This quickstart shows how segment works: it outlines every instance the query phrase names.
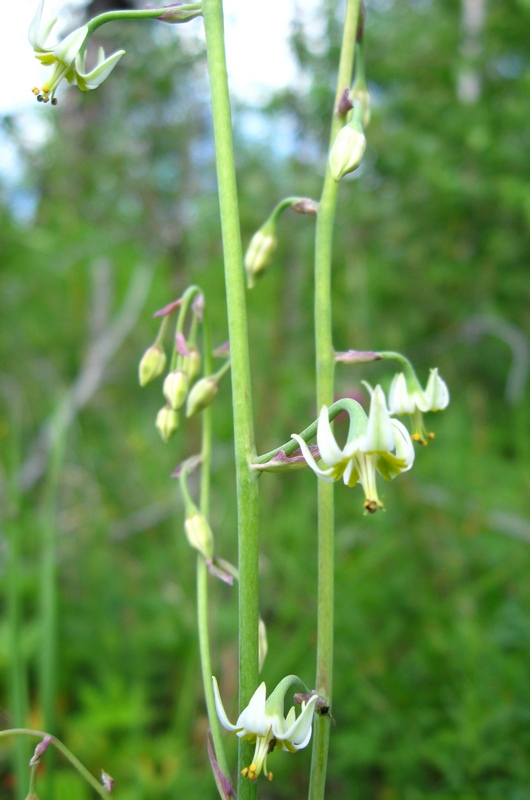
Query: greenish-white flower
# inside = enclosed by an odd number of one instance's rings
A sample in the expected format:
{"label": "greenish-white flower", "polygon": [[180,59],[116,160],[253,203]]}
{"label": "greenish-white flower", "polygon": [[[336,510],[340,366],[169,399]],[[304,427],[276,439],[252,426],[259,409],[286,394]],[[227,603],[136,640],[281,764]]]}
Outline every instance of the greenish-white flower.
{"label": "greenish-white flower", "polygon": [[348,440],[343,448],[339,446],[332,431],[327,406],[322,407],[317,428],[317,443],[320,457],[326,466],[322,468],[318,465],[306,442],[296,434],[291,435],[299,444],[306,462],[320,479],[327,482],[332,482],[342,478],[345,484],[351,487],[360,482],[365,494],[364,507],[367,513],[373,513],[384,506],[377,493],[376,476],[377,471],[385,480],[391,480],[401,473],[409,470],[413,465],[415,454],[410,436],[404,425],[390,416],[384,393],[380,385],[371,391],[371,401],[369,415],[359,416],[360,423],[350,427]]}
{"label": "greenish-white flower", "polygon": [[398,416],[408,414],[412,417],[413,432],[412,437],[415,441],[427,444],[428,440],[434,438],[434,434],[427,432],[423,419],[423,413],[439,411],[445,409],[449,403],[450,397],[448,387],[438,373],[438,368],[431,369],[426,388],[422,389],[413,370],[407,370],[407,375],[403,372],[396,374],[393,379],[389,391],[389,405],[390,413]]}
{"label": "greenish-white flower", "polygon": [[267,768],[267,757],[276,747],[292,753],[306,747],[311,738],[313,717],[317,695],[312,696],[308,701],[301,704],[301,712],[297,718],[295,707],[291,707],[288,713],[284,717],[284,703],[286,693],[293,684],[301,684],[297,676],[287,676],[277,686],[270,696],[266,700],[266,685],[262,682],[253,695],[248,705],[240,714],[235,725],[229,721],[222,702],[216,678],[212,677],[217,714],[223,727],[235,733],[240,738],[255,742],[255,750],[251,764],[243,769],[242,774],[254,783],[257,778],[262,771],[269,781],[274,776]]}
{"label": "greenish-white flower", "polygon": [[121,50],[106,58],[103,48],[100,48],[96,65],[92,70],[86,71],[85,52],[89,36],[89,30],[87,24],[75,30],[54,46],[48,46],[48,38],[56,22],[56,18],[44,25],[42,18],[45,0],[41,0],[29,29],[28,37],[37,59],[45,66],[53,68],[50,76],[41,87],[37,87],[32,90],[40,102],[56,102],[55,93],[60,82],[64,79],[68,82],[77,85],[83,92],[95,89],[106,79],[125,51]]}

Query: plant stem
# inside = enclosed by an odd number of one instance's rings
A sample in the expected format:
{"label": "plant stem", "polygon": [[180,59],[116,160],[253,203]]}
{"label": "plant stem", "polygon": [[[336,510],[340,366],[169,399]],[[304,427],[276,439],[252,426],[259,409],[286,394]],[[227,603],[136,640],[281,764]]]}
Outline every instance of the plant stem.
{"label": "plant stem", "polygon": [[[220,725],[216,711],[212,683],[212,672],[209,634],[208,605],[208,570],[204,558],[199,554],[197,560],[197,607],[200,656],[205,699],[216,759],[223,774],[229,779],[230,775],[223,742]],[[211,470],[212,432],[212,405],[202,411],[201,485],[200,490],[200,511],[207,519],[209,515]],[[203,320],[204,344],[204,374],[209,375],[212,370],[211,341],[207,310],[205,308]]]}
{"label": "plant stem", "polygon": [[105,800],[109,800],[109,795],[105,788],[94,777],[60,740],[53,736],[45,732],[31,729],[21,728],[12,729],[0,731],[0,738],[18,735],[36,737],[42,739],[50,736],[51,742],[72,765],[90,786]]}
{"label": "plant stem", "polygon": [[[333,231],[338,189],[338,185],[332,177],[328,165],[317,217],[315,248],[315,335],[316,351],[317,409],[333,403],[335,358],[332,341],[331,275]],[[334,572],[334,509],[333,484],[318,482],[318,586],[316,690],[330,702],[332,693],[333,648]],[[335,108],[343,92],[351,84],[360,0],[348,0],[346,10],[335,101]],[[309,794],[310,800],[320,800],[324,799],[329,737],[329,721],[321,717],[316,720],[313,748]],[[330,148],[344,120],[337,115],[334,110],[331,127]]]}
{"label": "plant stem", "polygon": [[[249,465],[255,452],[245,292],[230,109],[225,53],[222,0],[204,0],[203,12],[210,84],[222,233],[231,357],[238,520],[239,585],[239,709],[246,706],[257,685],[258,677],[258,523],[259,501],[257,478],[252,472]],[[249,781],[240,777],[238,789],[239,800],[250,800],[255,797],[255,786]],[[252,748],[248,742],[239,741],[239,776],[244,765],[250,763]]]}

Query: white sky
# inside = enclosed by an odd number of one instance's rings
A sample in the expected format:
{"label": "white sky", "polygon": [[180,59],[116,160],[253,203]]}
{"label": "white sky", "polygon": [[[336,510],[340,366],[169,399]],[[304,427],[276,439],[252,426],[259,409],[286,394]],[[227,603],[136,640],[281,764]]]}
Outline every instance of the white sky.
{"label": "white sky", "polygon": [[[238,93],[260,93],[261,88],[285,86],[292,79],[294,72],[286,39],[290,28],[289,24],[298,0],[268,0],[258,3],[247,0],[225,0],[225,12],[228,64],[230,75],[234,76],[230,86]],[[42,68],[35,59],[27,38],[27,32],[39,0],[0,0],[0,73],[3,77],[0,99],[0,113],[21,111],[36,103],[30,90],[41,82]],[[68,4],[61,0],[45,0],[44,20],[57,16],[63,17],[62,10],[68,5],[74,6],[79,4],[79,0],[73,0]],[[303,0],[304,13],[313,8],[316,0]],[[127,69],[125,57],[118,68]],[[160,5],[164,5],[164,0],[160,0]]]}

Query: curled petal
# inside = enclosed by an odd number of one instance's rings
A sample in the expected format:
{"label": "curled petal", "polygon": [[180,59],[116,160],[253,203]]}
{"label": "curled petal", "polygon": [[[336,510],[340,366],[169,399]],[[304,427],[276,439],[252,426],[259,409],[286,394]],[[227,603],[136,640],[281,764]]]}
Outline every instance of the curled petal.
{"label": "curled petal", "polygon": [[275,723],[273,726],[273,733],[277,739],[288,742],[297,750],[305,747],[308,743],[311,737],[313,716],[315,704],[318,696],[313,695],[302,710],[301,714],[294,720],[294,722],[281,733],[276,731]]}
{"label": "curled petal", "polygon": [[216,677],[212,675],[212,681],[214,693],[215,704],[218,717],[221,724],[224,728],[233,732],[237,732],[241,729],[229,722],[224,708],[220,694]]}
{"label": "curled petal", "polygon": [[302,438],[296,434],[292,434],[292,438],[297,441],[299,445],[305,460],[309,466],[315,473],[319,477],[326,482],[334,482],[335,478],[335,470],[331,467],[325,470],[321,470],[318,466],[308,446]]}

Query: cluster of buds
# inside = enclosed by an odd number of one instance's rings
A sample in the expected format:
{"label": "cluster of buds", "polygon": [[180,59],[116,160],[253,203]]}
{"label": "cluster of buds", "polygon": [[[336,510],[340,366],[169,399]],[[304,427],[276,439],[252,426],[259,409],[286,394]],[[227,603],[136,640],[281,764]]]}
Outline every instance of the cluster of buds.
{"label": "cluster of buds", "polygon": [[[163,346],[163,339],[170,315],[179,310],[170,369],[163,382],[163,393],[166,403],[157,413],[156,426],[164,442],[168,442],[179,426],[180,412],[184,405],[186,418],[190,418],[210,405],[218,391],[221,379],[231,366],[228,360],[219,371],[196,380],[201,370],[201,356],[195,341],[198,323],[202,320],[204,308],[204,298],[196,287],[191,287],[181,299],[156,312],[155,317],[162,317],[162,322],[155,342],[145,352],[139,364],[139,383],[143,387],[163,374],[166,368],[167,358]],[[182,332],[186,315],[191,306],[193,317],[188,340]]]}

